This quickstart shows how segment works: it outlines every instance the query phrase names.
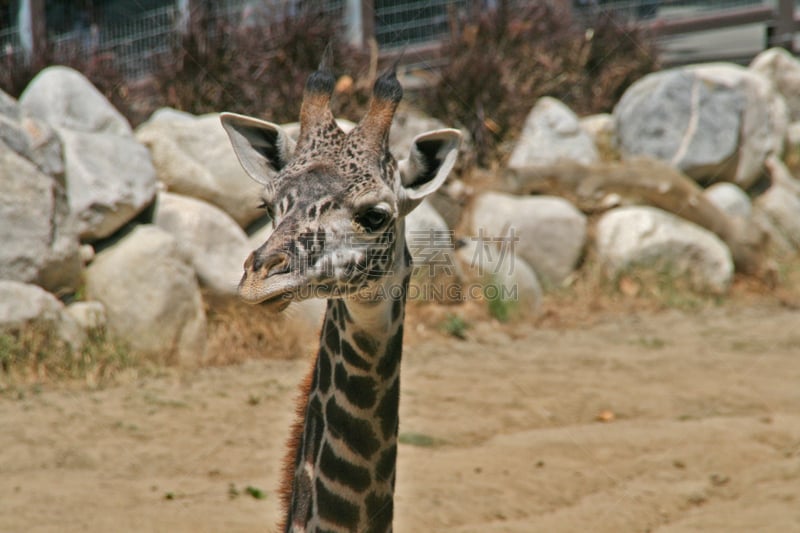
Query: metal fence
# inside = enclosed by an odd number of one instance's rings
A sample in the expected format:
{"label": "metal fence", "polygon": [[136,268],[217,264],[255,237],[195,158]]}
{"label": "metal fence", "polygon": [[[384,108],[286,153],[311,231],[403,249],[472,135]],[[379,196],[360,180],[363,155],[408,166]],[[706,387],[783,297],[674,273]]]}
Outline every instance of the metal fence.
{"label": "metal fence", "polygon": [[20,35],[18,29],[14,26],[9,28],[0,28],[0,53],[4,56],[14,56],[21,47]]}
{"label": "metal fence", "polygon": [[378,44],[383,50],[440,40],[446,37],[449,33],[449,20],[454,10],[465,10],[468,4],[467,0],[438,0],[430,1],[408,0],[401,2],[389,0],[377,0],[374,5],[375,27],[375,37]]}
{"label": "metal fence", "polygon": [[60,53],[72,50],[86,55],[100,53],[111,57],[115,65],[124,76],[133,79],[152,71],[156,59],[175,45],[177,35],[175,30],[179,14],[174,6],[167,7],[151,10],[131,19],[123,24],[106,27],[94,27],[84,30],[74,31],[51,39],[55,56],[59,57]]}
{"label": "metal fence", "polygon": [[650,20],[655,18],[664,19],[670,19],[694,16],[701,13],[717,12],[774,3],[769,0],[710,0],[704,1],[690,0],[578,0],[573,0],[573,5],[580,11],[592,13],[603,12],[610,12],[624,19],[632,21]]}
{"label": "metal fence", "polygon": [[[174,2],[164,7],[144,12],[121,23],[88,27],[49,37],[55,56],[66,50],[85,54],[100,53],[110,56],[119,70],[128,78],[137,78],[151,71],[157,58],[176,44],[181,13]],[[372,0],[372,10],[363,10],[361,16],[372,17],[369,25],[382,52],[412,45],[432,43],[446,39],[450,31],[449,21],[476,7],[475,0]],[[756,6],[774,6],[777,0],[590,0],[584,1],[570,0],[576,15],[592,16],[599,11],[610,11],[621,17],[633,20],[650,22],[657,20],[666,22]],[[210,3],[209,16],[213,19],[224,19],[233,24],[258,24],[260,17],[274,17],[277,9],[290,16],[293,11],[311,5],[322,9],[330,16],[344,20],[348,0],[222,0]],[[21,53],[20,35],[15,28],[0,29],[0,52],[8,59]],[[485,0],[477,4],[485,7],[495,5],[499,0]],[[357,1],[355,5],[366,5]]]}

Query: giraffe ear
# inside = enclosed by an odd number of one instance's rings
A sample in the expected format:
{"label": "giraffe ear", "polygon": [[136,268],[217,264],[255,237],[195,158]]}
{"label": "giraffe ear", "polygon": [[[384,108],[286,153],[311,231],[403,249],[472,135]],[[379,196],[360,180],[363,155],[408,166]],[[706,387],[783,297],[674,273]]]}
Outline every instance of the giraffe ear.
{"label": "giraffe ear", "polygon": [[413,140],[409,155],[406,159],[401,160],[398,165],[400,174],[402,189],[402,200],[400,206],[401,215],[405,215],[414,209],[425,197],[434,192],[443,184],[455,163],[461,139],[461,133],[454,129],[442,129],[419,135]]}
{"label": "giraffe ear", "polygon": [[229,137],[236,155],[244,169],[250,177],[264,186],[273,174],[279,171],[288,163],[295,149],[295,144],[281,127],[275,124],[249,117],[232,113],[223,113],[219,116],[223,126]]}

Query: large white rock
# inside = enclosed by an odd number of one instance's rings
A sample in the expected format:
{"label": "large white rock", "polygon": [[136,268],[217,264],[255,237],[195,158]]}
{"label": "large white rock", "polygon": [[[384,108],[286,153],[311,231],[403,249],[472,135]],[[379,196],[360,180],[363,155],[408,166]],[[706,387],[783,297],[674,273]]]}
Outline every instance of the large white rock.
{"label": "large white rock", "polygon": [[84,330],[95,330],[106,327],[107,323],[107,319],[105,307],[101,302],[95,301],[78,301],[67,306],[65,310]]}
{"label": "large white rock", "polygon": [[36,284],[56,293],[73,292],[81,284],[81,267],[78,235],[65,198],[63,188],[51,177],[44,175],[30,162],[0,143],[0,244],[0,278]]}
{"label": "large white rock", "polygon": [[176,358],[181,364],[193,365],[205,358],[206,322],[202,299],[193,268],[173,236],[153,225],[140,225],[113,246],[99,253],[86,271],[86,294],[89,299],[99,301],[105,306],[109,329],[115,335],[130,344],[132,350],[164,360]]}
{"label": "large white rock", "polygon": [[788,107],[790,121],[800,121],[800,61],[785,49],[776,47],[764,51],[757,55],[751,63],[749,68],[763,75],[771,81],[776,89],[784,98]]}
{"label": "large white rock", "polygon": [[769,189],[754,200],[754,207],[768,218],[772,228],[768,224],[765,229],[770,233],[772,238],[779,243],[783,240],[787,242],[796,250],[800,250],[800,181],[793,177],[782,161],[776,158],[769,158],[768,163],[772,184]]}
{"label": "large white rock", "polygon": [[217,207],[196,199],[165,192],[159,194],[154,217],[154,224],[174,236],[179,246],[187,252],[201,283],[216,293],[234,295],[243,272],[243,263],[251,251],[247,236],[231,217]]}
{"label": "large white rock", "polygon": [[786,258],[792,258],[796,253],[796,247],[787,237],[780,228],[776,225],[771,216],[760,207],[757,200],[753,206],[751,221],[754,226],[767,235],[769,240],[767,248],[770,254],[777,257]]}
{"label": "large white rock", "polygon": [[51,66],[41,71],[29,84],[20,96],[19,103],[24,112],[55,127],[85,132],[102,132],[125,136],[131,136],[131,128],[127,121],[95,87],[80,73],[68,67],[60,66]]}
{"label": "large white rock", "polygon": [[[474,202],[471,222],[472,238],[484,240],[510,239],[514,252],[528,263],[545,284],[559,284],[573,272],[585,246],[587,224],[586,217],[564,198],[548,196],[517,196],[501,193],[489,192],[481,195]],[[497,241],[500,246],[505,245]]]}
{"label": "large white rock", "polygon": [[21,115],[18,103],[15,99],[0,89],[0,115],[8,117],[13,120],[18,121],[20,120]]}
{"label": "large white rock", "polygon": [[631,85],[613,111],[622,157],[649,156],[666,161],[696,180],[731,181],[746,189],[760,176],[767,156],[781,153],[787,126],[785,102],[764,76],[740,66],[720,63],[683,67],[650,74]]}
{"label": "large white rock", "polygon": [[452,291],[460,284],[461,272],[456,257],[453,233],[439,214],[426,199],[412,211],[405,219],[406,244],[412,256],[414,266],[409,298],[424,300],[432,300],[444,302],[451,301],[454,295]]}
{"label": "large white rock", "polygon": [[659,209],[651,207],[632,206],[615,209],[604,214],[598,222],[596,230],[596,246],[599,259],[605,266],[609,275],[613,277],[632,269],[642,269],[669,276],[675,279],[685,279],[691,288],[698,291],[719,294],[727,290],[732,279],[734,267],[730,252],[723,242],[714,234],[692,223]]}
{"label": "large white rock", "polygon": [[612,115],[608,113],[601,113],[580,118],[579,123],[581,128],[589,135],[598,151],[601,156],[610,157],[615,157],[618,153],[618,143],[617,139],[614,119]]}
{"label": "large white rock", "polygon": [[91,133],[62,129],[58,131],[63,143],[67,192],[70,208],[76,217],[81,240],[92,241],[108,237],[136,216],[154,200],[156,191],[156,174],[147,149],[133,138],[105,133]]}
{"label": "large white rock", "polygon": [[395,113],[390,131],[389,142],[390,149],[397,159],[407,158],[415,136],[428,132],[448,127],[439,120],[426,115],[418,110],[409,107],[400,109]]}
{"label": "large white rock", "polygon": [[548,166],[561,160],[567,160],[585,164],[589,164],[598,160],[598,152],[591,137],[581,127],[578,117],[565,105],[553,97],[542,97],[536,104],[527,117],[522,132],[513,150],[508,165],[511,169],[530,166]]}
{"label": "large white rock", "polygon": [[60,320],[64,305],[54,296],[38,286],[15,281],[0,279],[0,329],[21,328],[35,321],[56,322]]}
{"label": "large white rock", "polygon": [[21,121],[21,126],[27,138],[29,155],[27,157],[37,165],[42,172],[55,177],[62,178],[65,172],[63,157],[63,148],[61,140],[53,128],[40,120],[25,116]]}
{"label": "large white rock", "polygon": [[61,146],[60,140],[51,127],[39,120],[23,115],[16,100],[0,90],[0,143],[4,143],[11,149],[37,165],[42,172],[51,176],[61,177],[64,171]]}
{"label": "large white rock", "polygon": [[210,114],[197,117],[171,110],[160,110],[147,122],[137,128],[136,138],[148,147],[160,181],[164,183],[171,192],[200,199],[217,206],[230,215],[243,228],[264,214],[258,207],[261,187],[245,173],[234,153],[229,140],[220,122],[218,114]]}
{"label": "large white rock", "polygon": [[788,125],[787,131],[787,140],[789,147],[796,150],[800,149],[800,121],[796,121]]}
{"label": "large white rock", "polygon": [[19,122],[11,116],[0,114],[0,141],[19,154],[24,156],[30,159],[30,150],[27,137]]}
{"label": "large white rock", "polygon": [[67,343],[74,349],[80,348],[85,339],[85,335],[80,326],[65,310],[64,305],[54,296],[38,286],[9,280],[0,280],[0,332],[13,331],[19,331],[26,328],[38,327],[48,331],[55,331],[59,338]]}
{"label": "large white rock", "polygon": [[525,260],[507,250],[498,249],[491,244],[482,243],[469,238],[457,253],[468,279],[481,281],[484,286],[483,292],[486,299],[499,299],[509,304],[514,312],[523,315],[534,314],[540,309],[543,293],[541,285],[535,273]]}
{"label": "large white rock", "polygon": [[405,218],[406,241],[416,264],[424,264],[430,257],[430,251],[426,245],[431,241],[451,246],[453,245],[453,233],[439,213],[432,207],[428,201],[424,200],[412,211]]}
{"label": "large white rock", "polygon": [[711,203],[724,212],[731,216],[745,218],[750,218],[752,207],[751,202],[749,197],[741,188],[734,184],[726,182],[721,182],[713,185],[704,190],[703,194]]}

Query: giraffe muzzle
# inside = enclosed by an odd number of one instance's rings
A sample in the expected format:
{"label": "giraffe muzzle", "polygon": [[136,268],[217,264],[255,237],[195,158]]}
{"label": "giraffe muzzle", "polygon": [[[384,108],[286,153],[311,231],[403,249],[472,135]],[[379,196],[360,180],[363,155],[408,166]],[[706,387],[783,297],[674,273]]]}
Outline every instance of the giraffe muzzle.
{"label": "giraffe muzzle", "polygon": [[249,255],[244,264],[244,274],[239,285],[239,295],[245,302],[253,304],[264,304],[280,312],[287,307],[292,301],[291,287],[290,256],[283,252],[274,252],[262,256],[258,250]]}

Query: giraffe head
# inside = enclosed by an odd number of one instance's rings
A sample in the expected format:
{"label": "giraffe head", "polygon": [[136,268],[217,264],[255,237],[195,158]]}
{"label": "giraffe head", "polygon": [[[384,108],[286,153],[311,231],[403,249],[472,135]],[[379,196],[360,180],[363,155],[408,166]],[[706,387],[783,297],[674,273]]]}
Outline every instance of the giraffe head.
{"label": "giraffe head", "polygon": [[221,119],[238,159],[249,176],[262,185],[262,204],[273,220],[274,230],[268,240],[250,254],[244,265],[244,274],[239,286],[239,294],[246,302],[267,304],[280,312],[292,302],[312,297],[332,298],[349,296],[372,287],[399,273],[404,276],[410,267],[404,240],[404,217],[444,182],[455,161],[460,138],[458,130],[443,129],[416,136],[407,157],[398,163],[388,149],[389,131],[395,110],[402,97],[402,88],[392,68],[376,79],[368,111],[356,127],[346,133],[336,124],[329,105],[335,81],[325,58],[320,68],[307,79],[300,115],[300,133],[296,144],[279,125],[240,115],[223,112]]}

